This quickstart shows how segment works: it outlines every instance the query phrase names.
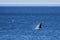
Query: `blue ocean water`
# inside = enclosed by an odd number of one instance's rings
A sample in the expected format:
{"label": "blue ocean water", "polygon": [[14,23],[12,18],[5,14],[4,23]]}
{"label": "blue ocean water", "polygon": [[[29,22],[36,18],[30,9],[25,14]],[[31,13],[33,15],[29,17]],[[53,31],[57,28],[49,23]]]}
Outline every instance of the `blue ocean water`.
{"label": "blue ocean water", "polygon": [[[60,40],[60,7],[0,7],[0,40]],[[40,23],[42,23],[42,28],[39,30],[35,30],[35,27]]]}

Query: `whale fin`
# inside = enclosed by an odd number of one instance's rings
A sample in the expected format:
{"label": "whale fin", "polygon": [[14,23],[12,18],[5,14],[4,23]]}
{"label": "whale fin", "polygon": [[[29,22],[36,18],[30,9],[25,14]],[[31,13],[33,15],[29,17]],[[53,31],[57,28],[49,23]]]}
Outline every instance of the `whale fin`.
{"label": "whale fin", "polygon": [[39,29],[43,27],[40,27],[43,25],[39,23],[36,27],[35,29]]}

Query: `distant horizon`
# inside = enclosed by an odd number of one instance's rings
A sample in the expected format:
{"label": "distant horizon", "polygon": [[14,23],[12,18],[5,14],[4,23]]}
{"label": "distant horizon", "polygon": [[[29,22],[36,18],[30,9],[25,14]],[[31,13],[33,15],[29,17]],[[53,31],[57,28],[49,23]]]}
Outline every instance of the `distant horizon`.
{"label": "distant horizon", "polygon": [[60,6],[60,4],[0,4],[0,6]]}
{"label": "distant horizon", "polygon": [[0,6],[60,6],[60,0],[0,0]]}

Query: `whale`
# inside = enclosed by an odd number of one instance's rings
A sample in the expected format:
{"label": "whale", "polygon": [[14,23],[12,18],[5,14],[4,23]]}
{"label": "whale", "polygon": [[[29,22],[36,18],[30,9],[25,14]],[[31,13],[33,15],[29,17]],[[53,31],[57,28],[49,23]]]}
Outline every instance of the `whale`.
{"label": "whale", "polygon": [[40,23],[34,28],[37,29],[41,29],[42,28],[42,24]]}

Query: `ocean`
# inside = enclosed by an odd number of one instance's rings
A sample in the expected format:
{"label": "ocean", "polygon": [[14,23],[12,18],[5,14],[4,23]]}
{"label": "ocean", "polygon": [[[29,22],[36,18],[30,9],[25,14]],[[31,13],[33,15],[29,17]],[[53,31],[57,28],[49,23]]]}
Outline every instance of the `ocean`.
{"label": "ocean", "polygon": [[[60,40],[60,7],[0,7],[0,40]],[[40,23],[42,23],[42,28],[40,30],[36,30],[35,27]]]}

